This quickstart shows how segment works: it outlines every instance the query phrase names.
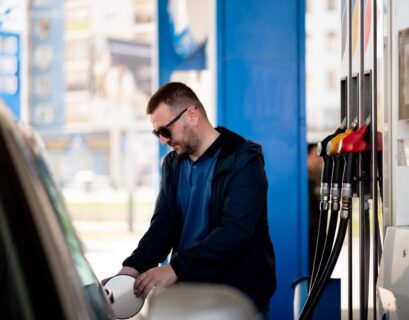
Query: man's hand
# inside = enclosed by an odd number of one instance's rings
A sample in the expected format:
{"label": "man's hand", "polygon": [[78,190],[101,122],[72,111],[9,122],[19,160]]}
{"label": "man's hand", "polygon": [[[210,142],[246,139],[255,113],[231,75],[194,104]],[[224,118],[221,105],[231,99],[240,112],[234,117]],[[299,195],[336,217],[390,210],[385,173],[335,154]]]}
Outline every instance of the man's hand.
{"label": "man's hand", "polygon": [[166,287],[176,282],[177,281],[177,277],[173,269],[170,265],[164,265],[166,266],[156,267],[151,269],[140,275],[136,280],[134,286],[134,292],[137,297],[146,298],[148,294],[153,287]]}
{"label": "man's hand", "polygon": [[[121,270],[116,274],[119,275],[128,275],[133,277],[136,278],[139,276],[139,272],[135,269],[131,267],[125,266],[121,268]],[[102,280],[101,281],[102,285],[104,285],[113,277],[109,277]]]}

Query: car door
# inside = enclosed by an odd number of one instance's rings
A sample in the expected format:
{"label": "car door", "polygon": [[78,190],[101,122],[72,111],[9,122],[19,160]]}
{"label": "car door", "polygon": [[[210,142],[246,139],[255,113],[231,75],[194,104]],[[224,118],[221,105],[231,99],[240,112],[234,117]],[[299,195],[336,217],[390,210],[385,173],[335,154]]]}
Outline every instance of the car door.
{"label": "car door", "polygon": [[71,225],[63,199],[51,176],[34,135],[18,126],[6,110],[0,106],[0,319],[110,319],[114,317],[100,285],[84,256],[81,245]]}

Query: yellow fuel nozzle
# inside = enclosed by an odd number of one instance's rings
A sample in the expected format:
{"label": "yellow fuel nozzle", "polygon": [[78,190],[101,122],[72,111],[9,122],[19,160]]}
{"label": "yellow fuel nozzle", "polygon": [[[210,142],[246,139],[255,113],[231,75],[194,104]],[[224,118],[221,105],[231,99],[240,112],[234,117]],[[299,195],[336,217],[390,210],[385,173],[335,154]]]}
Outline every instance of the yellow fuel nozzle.
{"label": "yellow fuel nozzle", "polygon": [[339,134],[329,141],[327,145],[327,149],[326,151],[328,156],[333,156],[338,154],[338,150],[339,144],[342,139],[354,131],[353,130],[352,128],[347,128],[345,131],[345,132]]}

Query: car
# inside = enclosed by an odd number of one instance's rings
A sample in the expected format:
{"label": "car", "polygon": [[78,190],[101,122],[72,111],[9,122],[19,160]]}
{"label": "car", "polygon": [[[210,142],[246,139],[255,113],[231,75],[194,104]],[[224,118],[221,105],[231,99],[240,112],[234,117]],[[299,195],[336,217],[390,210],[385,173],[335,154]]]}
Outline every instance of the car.
{"label": "car", "polygon": [[[101,286],[84,254],[83,247],[71,223],[64,199],[48,168],[42,140],[34,130],[16,122],[8,108],[2,105],[0,100],[0,319],[16,320],[25,319],[78,319],[85,320],[116,319],[112,307],[115,303],[115,295]],[[249,299],[235,289],[223,286],[211,285],[179,284],[169,288],[156,290],[149,295],[148,302],[144,305],[149,306],[145,317],[149,320],[169,319],[167,320],[200,319],[253,320],[258,318],[255,307]],[[136,319],[143,319],[145,314],[139,314]]]}
{"label": "car", "polygon": [[16,122],[8,109],[0,104],[0,319],[115,319],[104,290],[96,277],[85,257],[81,244],[70,221],[63,197],[56,185],[44,159],[44,153],[41,141],[33,130]]}

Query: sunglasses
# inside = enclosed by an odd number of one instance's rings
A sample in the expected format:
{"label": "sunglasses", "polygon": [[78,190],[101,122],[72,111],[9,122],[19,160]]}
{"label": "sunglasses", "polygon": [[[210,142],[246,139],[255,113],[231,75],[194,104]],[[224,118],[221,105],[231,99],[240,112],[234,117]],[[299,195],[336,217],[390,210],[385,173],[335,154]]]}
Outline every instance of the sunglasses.
{"label": "sunglasses", "polygon": [[155,136],[159,138],[161,135],[163,138],[170,139],[171,139],[171,132],[169,128],[171,126],[177,121],[181,118],[181,116],[189,109],[187,108],[181,112],[173,119],[167,124],[163,126],[162,126],[155,130],[155,128],[152,132]]}

